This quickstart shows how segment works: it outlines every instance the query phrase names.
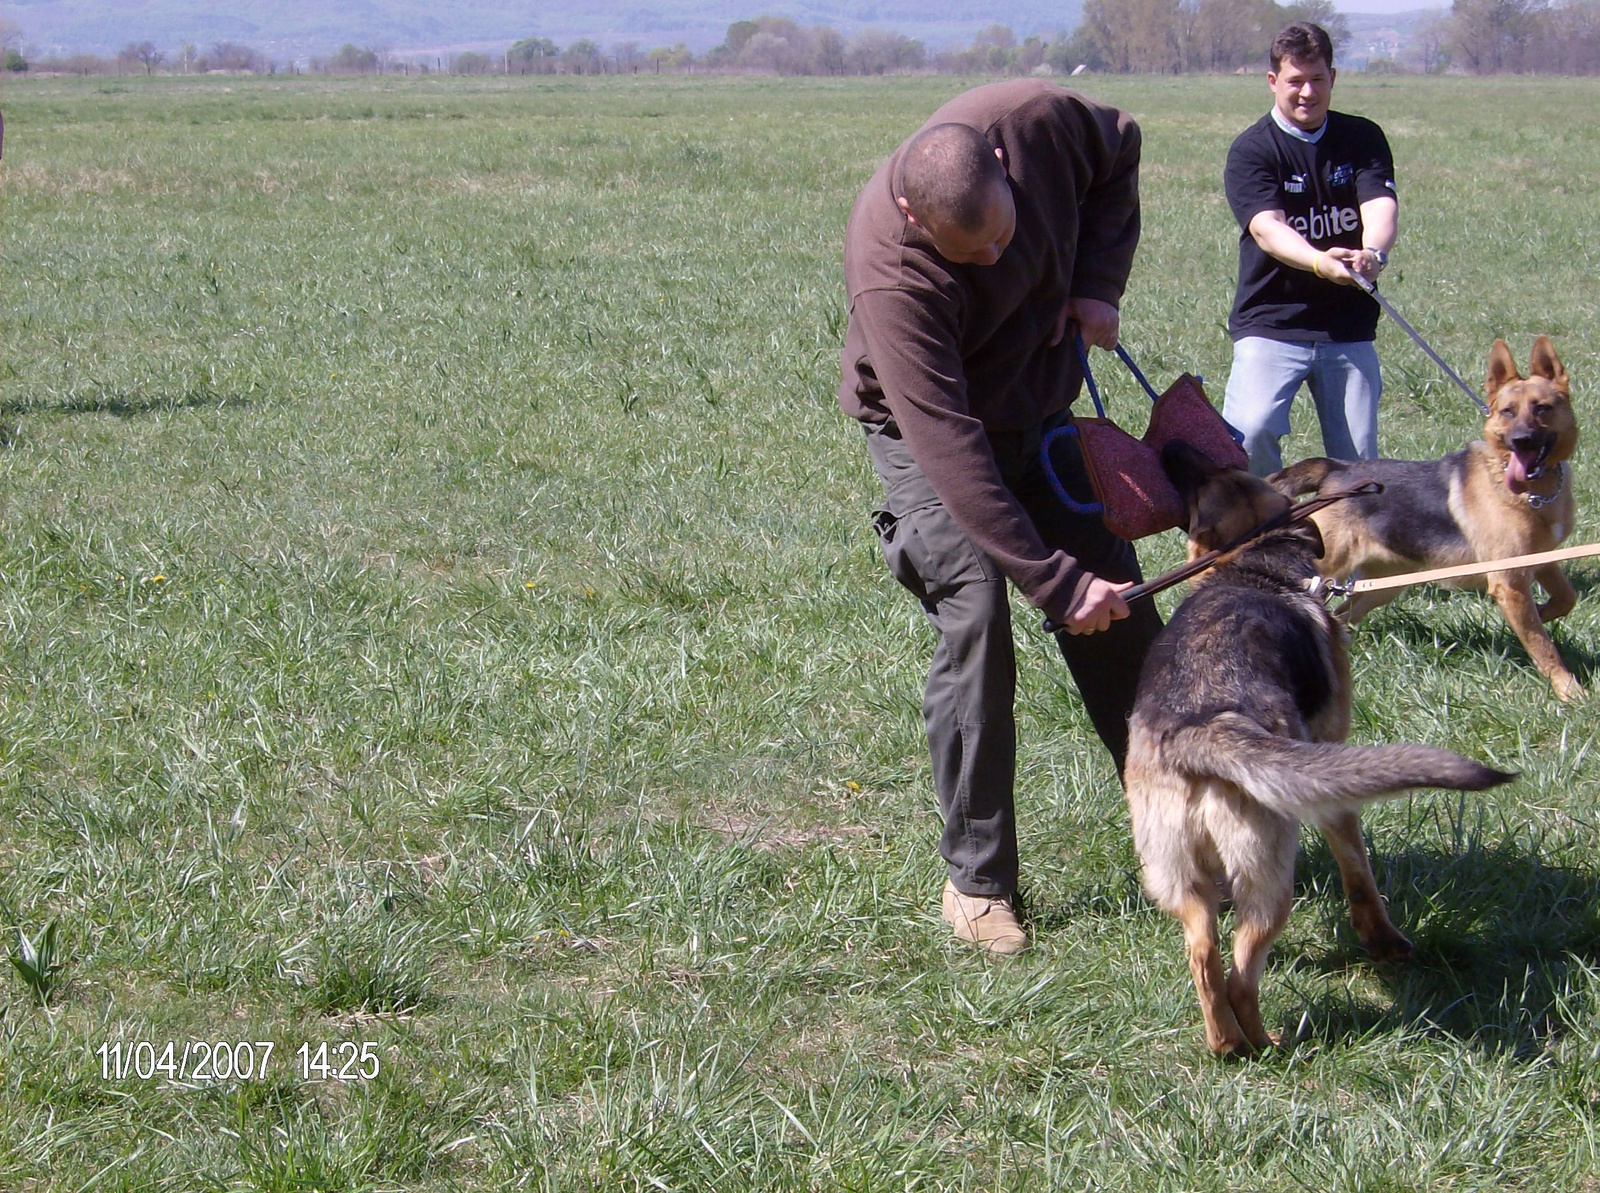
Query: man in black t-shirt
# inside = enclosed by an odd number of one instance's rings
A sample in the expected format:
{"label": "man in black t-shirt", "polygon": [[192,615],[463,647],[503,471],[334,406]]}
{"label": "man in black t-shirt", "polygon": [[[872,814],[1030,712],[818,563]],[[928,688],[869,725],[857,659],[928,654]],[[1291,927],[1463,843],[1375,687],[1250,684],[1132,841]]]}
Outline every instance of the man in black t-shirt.
{"label": "man in black t-shirt", "polygon": [[1377,455],[1377,409],[1382,384],[1374,340],[1379,307],[1355,285],[1356,275],[1375,282],[1396,236],[1397,208],[1392,157],[1383,132],[1375,122],[1328,109],[1335,77],[1331,39],[1317,24],[1292,24],[1272,41],[1268,78],[1274,109],[1235,139],[1227,157],[1225,192],[1241,228],[1238,287],[1228,326],[1235,349],[1222,413],[1243,434],[1253,473],[1264,476],[1282,466],[1278,440],[1289,431],[1289,407],[1303,382],[1316,403],[1326,454],[1339,459],[1370,459]]}

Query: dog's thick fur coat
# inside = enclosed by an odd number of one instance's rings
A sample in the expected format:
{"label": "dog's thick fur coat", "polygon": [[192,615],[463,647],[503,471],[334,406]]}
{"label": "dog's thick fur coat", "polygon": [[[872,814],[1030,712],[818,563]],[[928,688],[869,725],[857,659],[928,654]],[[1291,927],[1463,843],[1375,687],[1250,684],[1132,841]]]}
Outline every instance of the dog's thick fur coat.
{"label": "dog's thick fur coat", "polygon": [[[1131,720],[1126,792],[1146,890],[1156,904],[1182,922],[1209,1046],[1217,1054],[1245,1053],[1272,1044],[1259,1015],[1259,985],[1267,955],[1290,914],[1299,823],[1308,819],[1322,828],[1339,865],[1356,930],[1369,950],[1383,959],[1408,956],[1411,944],[1391,925],[1374,882],[1357,814],[1362,803],[1425,786],[1478,791],[1513,777],[1442,749],[1406,744],[1367,747],[1343,744],[1350,724],[1350,678],[1343,629],[1307,585],[1316,579],[1320,539],[1315,526],[1307,523],[1268,534],[1229,555],[1201,577],[1152,647],[1144,667]],[[1191,509],[1191,555],[1231,542],[1289,506],[1286,498],[1244,471],[1219,469],[1178,443],[1164,452],[1164,463]],[[1224,978],[1217,926],[1218,907],[1230,891],[1235,907],[1234,971]]]}
{"label": "dog's thick fur coat", "polygon": [[[1548,338],[1540,335],[1532,348],[1529,377],[1522,377],[1504,340],[1494,342],[1485,388],[1490,408],[1482,439],[1437,461],[1378,460],[1348,463],[1313,457],[1270,476],[1269,482],[1290,497],[1332,492],[1375,479],[1384,486],[1382,493],[1336,503],[1313,515],[1327,548],[1318,568],[1327,577],[1382,576],[1554,550],[1574,528],[1575,502],[1563,468],[1579,440],[1566,371]],[[1485,587],[1541,672],[1564,702],[1584,695],[1584,690],[1563,662],[1543,624],[1565,615],[1575,605],[1576,593],[1558,563],[1490,575],[1456,583]],[[1339,613],[1351,625],[1399,593],[1392,591],[1357,594]],[[1543,605],[1536,603],[1532,586],[1536,578],[1549,597]]]}

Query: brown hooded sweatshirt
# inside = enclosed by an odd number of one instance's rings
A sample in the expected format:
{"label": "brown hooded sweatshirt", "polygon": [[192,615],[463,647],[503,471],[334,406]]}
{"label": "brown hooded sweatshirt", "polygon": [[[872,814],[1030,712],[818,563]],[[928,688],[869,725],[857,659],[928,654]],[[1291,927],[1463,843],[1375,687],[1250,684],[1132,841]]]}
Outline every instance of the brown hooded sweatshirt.
{"label": "brown hooded sweatshirt", "polygon": [[1049,549],[1000,474],[988,433],[1036,432],[1047,418],[1069,407],[1082,381],[1071,334],[1053,348],[1049,343],[1055,321],[1070,296],[1119,304],[1140,232],[1137,178],[1141,135],[1131,116],[1052,83],[1029,79],[985,85],[956,97],[932,114],[927,124],[962,123],[975,127],[1002,151],[1018,215],[1014,237],[996,265],[950,264],[938,254],[923,229],[908,222],[896,204],[904,144],[875,172],[854,205],[846,233],[845,266],[849,313],[839,397],[844,413],[870,424],[893,421],[939,497],[973,544],[988,555],[1034,605],[1061,622],[1079,601],[1089,577],[1066,552]]}

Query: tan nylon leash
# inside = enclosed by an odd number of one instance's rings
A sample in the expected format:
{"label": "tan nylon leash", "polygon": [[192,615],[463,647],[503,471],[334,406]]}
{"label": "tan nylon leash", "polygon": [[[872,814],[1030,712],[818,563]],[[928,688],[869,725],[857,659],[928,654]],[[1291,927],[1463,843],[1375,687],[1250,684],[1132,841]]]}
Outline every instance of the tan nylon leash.
{"label": "tan nylon leash", "polygon": [[[1600,555],[1600,543],[1587,544],[1489,561],[1349,582],[1323,581],[1318,590],[1327,596],[1349,597],[1367,592],[1392,590],[1428,582],[1536,567],[1549,563]],[[1234,542],[1124,591],[1124,601],[1132,601],[1151,596],[1216,564],[1220,558],[1268,532],[1303,518],[1328,504],[1349,497],[1383,491],[1380,484],[1368,482],[1355,488],[1297,504],[1284,514],[1253,530]],[[1045,631],[1052,634],[1066,633],[1064,627],[1047,618],[1042,624]]]}
{"label": "tan nylon leash", "polygon": [[1600,555],[1600,544],[1582,545],[1482,562],[1401,574],[1393,576],[1329,584],[1329,590],[1341,595],[1350,595],[1408,587],[1421,583],[1536,567],[1547,563]]}

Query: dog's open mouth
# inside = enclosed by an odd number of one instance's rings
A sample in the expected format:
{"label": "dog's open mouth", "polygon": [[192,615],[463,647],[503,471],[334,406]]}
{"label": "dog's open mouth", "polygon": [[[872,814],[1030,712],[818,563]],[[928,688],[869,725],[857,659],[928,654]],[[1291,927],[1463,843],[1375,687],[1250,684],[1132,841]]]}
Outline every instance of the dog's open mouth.
{"label": "dog's open mouth", "polygon": [[1505,468],[1505,484],[1511,493],[1521,495],[1527,492],[1531,480],[1543,475],[1544,464],[1553,443],[1548,440],[1535,447],[1515,447],[1510,451]]}

